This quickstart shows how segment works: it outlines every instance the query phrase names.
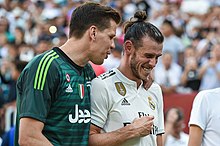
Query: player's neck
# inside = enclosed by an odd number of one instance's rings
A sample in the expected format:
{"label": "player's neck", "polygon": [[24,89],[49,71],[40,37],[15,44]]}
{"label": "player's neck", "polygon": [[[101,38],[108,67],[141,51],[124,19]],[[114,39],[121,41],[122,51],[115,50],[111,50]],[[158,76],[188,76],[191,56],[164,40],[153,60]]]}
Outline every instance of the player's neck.
{"label": "player's neck", "polygon": [[131,68],[128,66],[128,63],[122,63],[125,61],[121,61],[121,63],[118,68],[119,71],[125,76],[129,79],[136,82],[137,84],[137,90],[141,84],[142,80],[141,82],[141,79],[139,79],[133,75]]}
{"label": "player's neck", "polygon": [[77,40],[73,38],[72,38],[68,40],[64,45],[60,47],[62,50],[73,62],[82,67],[86,65],[88,62],[89,61],[87,53],[88,51],[88,47],[86,43],[81,43],[84,41],[82,40]]}

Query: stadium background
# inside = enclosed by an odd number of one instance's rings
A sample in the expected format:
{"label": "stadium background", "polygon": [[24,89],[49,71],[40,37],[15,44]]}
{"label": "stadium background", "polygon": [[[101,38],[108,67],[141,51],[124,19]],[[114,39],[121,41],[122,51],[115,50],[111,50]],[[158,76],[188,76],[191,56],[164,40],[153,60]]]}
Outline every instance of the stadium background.
{"label": "stadium background", "polygon": [[[179,107],[184,111],[185,117],[185,122],[186,126],[184,130],[188,134],[188,122],[193,100],[198,91],[213,88],[220,87],[220,9],[220,1],[216,0],[123,0],[95,0],[94,1],[111,6],[118,10],[121,14],[123,20],[117,30],[116,43],[116,47],[112,52],[111,56],[105,61],[103,65],[99,66],[92,64],[97,74],[97,75],[114,67],[119,64],[122,51],[123,35],[122,29],[124,21],[128,20],[137,10],[144,10],[148,15],[148,21],[156,25],[165,34],[164,53],[170,52],[171,58],[160,59],[157,66],[152,74],[156,82],[161,85],[164,96],[164,112],[171,107]],[[0,137],[14,125],[16,95],[15,90],[16,81],[20,73],[22,67],[22,63],[30,61],[34,56],[55,46],[60,46],[64,43],[68,36],[68,25],[71,13],[76,7],[86,0],[0,0],[0,71],[1,75],[0,84]],[[165,68],[164,72],[169,72],[169,77],[165,76],[158,77],[157,73]],[[206,66],[206,70],[202,73],[199,71]],[[187,67],[194,63],[196,67]],[[187,68],[195,69],[190,72]],[[188,48],[194,51],[190,52]]]}

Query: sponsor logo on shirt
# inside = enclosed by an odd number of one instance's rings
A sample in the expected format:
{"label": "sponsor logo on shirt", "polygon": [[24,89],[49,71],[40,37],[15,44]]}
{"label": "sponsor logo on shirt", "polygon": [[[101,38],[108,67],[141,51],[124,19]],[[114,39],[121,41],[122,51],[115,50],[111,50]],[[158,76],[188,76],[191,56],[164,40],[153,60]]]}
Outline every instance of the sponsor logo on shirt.
{"label": "sponsor logo on shirt", "polygon": [[69,84],[65,91],[68,93],[72,93],[73,91],[72,87],[69,85],[71,84]]}
{"label": "sponsor logo on shirt", "polygon": [[75,106],[75,112],[73,116],[73,114],[69,114],[69,122],[74,124],[75,123],[89,123],[91,119],[91,115],[89,111],[90,110],[85,109],[83,110],[79,109],[79,107],[77,103]]}
{"label": "sponsor logo on shirt", "polygon": [[[158,127],[154,125],[152,125],[152,128],[150,134],[153,135],[157,135],[158,133]],[[132,123],[130,122],[125,122],[123,123],[124,127]]]}
{"label": "sponsor logo on shirt", "polygon": [[154,125],[153,124],[151,132],[149,133],[153,135],[157,135],[158,133],[158,127]]}
{"label": "sponsor logo on shirt", "polygon": [[130,105],[130,104],[125,97],[122,101],[121,105]]}
{"label": "sponsor logo on shirt", "polygon": [[[154,125],[153,124],[150,134],[155,135],[159,134],[158,133],[158,126]],[[138,112],[139,119],[140,118],[145,116],[149,116],[150,115],[143,112]]]}
{"label": "sponsor logo on shirt", "polygon": [[126,89],[122,82],[116,82],[115,85],[116,88],[118,93],[123,96],[127,95],[126,94]]}

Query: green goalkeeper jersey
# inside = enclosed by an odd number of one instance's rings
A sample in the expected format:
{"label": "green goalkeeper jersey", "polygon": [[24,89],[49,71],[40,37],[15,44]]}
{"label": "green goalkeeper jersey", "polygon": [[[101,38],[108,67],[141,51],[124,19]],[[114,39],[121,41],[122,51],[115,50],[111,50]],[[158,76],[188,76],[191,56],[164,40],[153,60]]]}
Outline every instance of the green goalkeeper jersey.
{"label": "green goalkeeper jersey", "polygon": [[26,117],[35,119],[44,123],[43,134],[53,145],[62,146],[68,145],[77,146],[84,146],[88,145],[90,122],[90,86],[91,80],[96,76],[91,66],[88,64],[83,68],[78,66],[64,53],[58,48],[53,48],[53,49],[35,57],[25,68],[22,72],[17,82],[17,117],[15,137],[15,145],[18,145],[19,119]]}

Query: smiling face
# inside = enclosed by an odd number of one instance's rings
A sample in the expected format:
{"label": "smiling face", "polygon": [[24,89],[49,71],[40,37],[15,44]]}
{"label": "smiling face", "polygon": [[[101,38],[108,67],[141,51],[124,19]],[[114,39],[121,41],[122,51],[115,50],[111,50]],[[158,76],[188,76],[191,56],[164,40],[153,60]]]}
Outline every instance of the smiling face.
{"label": "smiling face", "polygon": [[163,45],[157,43],[148,37],[146,37],[143,39],[143,43],[142,47],[137,48],[133,48],[134,50],[133,54],[131,54],[130,65],[132,73],[135,78],[143,80],[147,80],[148,75],[151,73],[152,69],[156,66],[158,59],[162,54],[162,49]]}
{"label": "smiling face", "polygon": [[115,48],[114,39],[116,32],[117,25],[113,20],[111,21],[110,22],[110,27],[102,31],[96,30],[94,32],[93,36],[90,37],[93,39],[91,49],[90,55],[90,59],[94,64],[98,64],[99,65],[103,63],[105,58],[107,58],[111,51],[111,49]]}

